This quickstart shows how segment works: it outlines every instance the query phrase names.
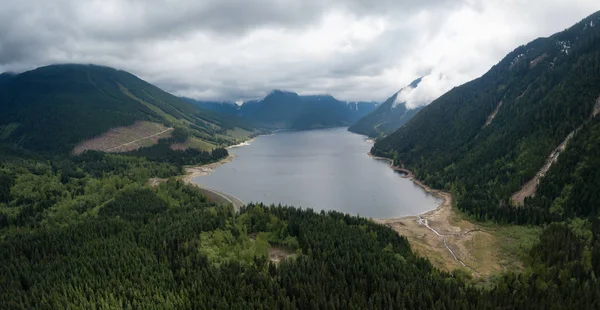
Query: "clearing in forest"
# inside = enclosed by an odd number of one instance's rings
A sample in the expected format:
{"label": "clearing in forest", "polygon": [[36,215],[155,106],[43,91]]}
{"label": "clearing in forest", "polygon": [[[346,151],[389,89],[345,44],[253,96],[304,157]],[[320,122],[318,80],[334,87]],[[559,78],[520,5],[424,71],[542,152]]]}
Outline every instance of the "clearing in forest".
{"label": "clearing in forest", "polygon": [[540,229],[520,226],[505,226],[489,223],[479,223],[475,224],[466,218],[452,207],[452,196],[448,193],[431,189],[414,178],[410,172],[406,177],[411,179],[427,191],[444,200],[438,209],[420,215],[390,219],[376,219],[375,222],[388,226],[407,238],[413,250],[417,254],[428,258],[435,267],[448,272],[458,269],[462,269],[478,281],[485,281],[497,272],[522,270],[522,259],[537,239]]}
{"label": "clearing in forest", "polygon": [[159,139],[170,137],[172,133],[173,128],[167,128],[161,124],[145,121],[139,121],[130,126],[114,128],[97,137],[83,141],[74,147],[73,154],[77,155],[82,153],[86,150],[94,150],[114,153],[132,151],[140,148],[157,144]]}

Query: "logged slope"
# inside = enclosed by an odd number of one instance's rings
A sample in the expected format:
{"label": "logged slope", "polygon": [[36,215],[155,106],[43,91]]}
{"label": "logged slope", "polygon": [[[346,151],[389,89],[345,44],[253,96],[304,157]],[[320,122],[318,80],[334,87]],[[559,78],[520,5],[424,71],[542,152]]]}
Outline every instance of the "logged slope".
{"label": "logged slope", "polygon": [[406,102],[397,103],[397,98],[401,92],[413,89],[417,87],[421,81],[421,77],[396,93],[379,106],[373,111],[362,118],[348,129],[349,131],[365,135],[372,137],[376,137],[388,134],[395,131],[407,122],[423,108],[419,107],[412,109],[408,109],[406,106]]}
{"label": "logged slope", "polygon": [[340,101],[329,95],[322,95],[300,96],[297,93],[275,90],[261,100],[257,100],[246,102],[242,105],[239,111],[239,115],[247,119],[273,128],[294,129],[303,129],[320,128],[350,125],[375,107],[374,103],[348,103]]}
{"label": "logged slope", "polygon": [[504,221],[515,221],[521,215],[531,220],[530,216],[523,215],[533,210],[507,207],[509,197],[528,181],[533,178],[543,165],[550,154],[574,130],[590,119],[595,104],[600,93],[600,26],[600,12],[594,14],[570,28],[547,38],[541,38],[516,49],[480,78],[453,89],[430,104],[396,132],[375,144],[372,153],[396,158],[398,164],[403,164],[413,170],[418,177],[437,188],[452,189],[457,197],[459,207],[472,213],[478,218],[494,218]]}
{"label": "logged slope", "polygon": [[132,125],[137,121],[151,121],[163,124],[168,127],[184,127],[194,137],[216,145],[233,141],[226,136],[215,137],[217,133],[226,133],[227,129],[233,129],[227,121],[214,114],[201,110],[162,90],[126,72],[106,67],[90,65],[53,65],[40,68],[14,76],[4,83],[0,84],[0,139],[4,142],[39,151],[64,151],[71,150],[75,144],[102,134],[112,128]]}

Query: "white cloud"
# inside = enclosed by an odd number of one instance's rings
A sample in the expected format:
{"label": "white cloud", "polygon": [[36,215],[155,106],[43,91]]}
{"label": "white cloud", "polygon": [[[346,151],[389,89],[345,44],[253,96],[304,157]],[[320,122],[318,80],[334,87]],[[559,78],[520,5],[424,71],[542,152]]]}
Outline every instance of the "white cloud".
{"label": "white cloud", "polygon": [[424,104],[453,87],[481,75],[513,49],[540,36],[548,36],[570,26],[600,8],[598,0],[513,0],[495,1],[473,0],[400,1],[340,0],[307,1],[301,0],[214,0],[198,1],[136,0],[78,1],[74,0],[40,1],[31,0],[5,3],[0,14],[0,70],[24,70],[46,64],[70,62],[103,64],[127,70],[173,93],[199,98],[231,100],[248,99],[263,96],[272,89],[286,89],[306,94],[329,93],[344,100],[383,100],[417,77],[432,73],[413,93],[406,94],[411,107]]}
{"label": "white cloud", "polygon": [[437,98],[442,95],[456,85],[456,79],[452,79],[435,69],[431,74],[424,76],[419,84],[417,88],[407,87],[403,88],[398,94],[394,103],[394,105],[404,103],[408,109],[412,109],[429,104],[430,103]]}

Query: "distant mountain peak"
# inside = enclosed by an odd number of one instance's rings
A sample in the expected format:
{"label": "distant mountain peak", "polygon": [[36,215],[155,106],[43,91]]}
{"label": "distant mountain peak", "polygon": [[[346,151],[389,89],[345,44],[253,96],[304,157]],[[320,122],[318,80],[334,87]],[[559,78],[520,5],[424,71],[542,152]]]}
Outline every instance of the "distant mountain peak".
{"label": "distant mountain peak", "polygon": [[356,122],[349,130],[356,133],[363,134],[374,137],[391,133],[399,128],[407,122],[423,108],[423,106],[418,106],[409,110],[406,104],[407,93],[417,88],[426,76],[423,76],[416,79],[406,86],[394,94],[381,104],[373,111]]}
{"label": "distant mountain peak", "polygon": [[411,82],[408,86],[413,87],[411,88],[416,88],[421,82],[424,77],[423,75],[422,77],[420,77]]}
{"label": "distant mountain peak", "polygon": [[295,92],[289,91],[277,89],[275,89],[271,91],[267,96],[276,95],[299,95]]}
{"label": "distant mountain peak", "polygon": [[412,90],[417,88],[422,81],[426,76],[423,76],[418,78],[413,81],[408,85],[404,87],[399,91],[395,94],[393,95],[394,99],[393,103],[390,108],[395,108],[398,106],[403,105],[401,106],[406,106],[406,100]]}

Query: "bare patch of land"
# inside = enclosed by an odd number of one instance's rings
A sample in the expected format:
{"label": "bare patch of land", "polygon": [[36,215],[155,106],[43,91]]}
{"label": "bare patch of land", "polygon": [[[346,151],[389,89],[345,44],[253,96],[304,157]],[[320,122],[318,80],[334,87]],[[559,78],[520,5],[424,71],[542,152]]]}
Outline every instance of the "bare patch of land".
{"label": "bare patch of land", "polygon": [[172,133],[173,128],[167,128],[161,124],[145,121],[139,121],[130,126],[113,128],[100,136],[84,141],[74,147],[73,154],[80,154],[87,150],[94,150],[114,153],[131,151],[158,143],[158,139],[170,137]]}
{"label": "bare patch of land", "polygon": [[594,106],[592,114],[592,117],[595,117],[599,115],[600,113],[600,97],[598,97]]}
{"label": "bare patch of land", "polygon": [[527,92],[531,88],[531,84],[529,84],[525,90],[515,99],[515,101],[519,101]]}
{"label": "bare patch of land", "polygon": [[185,168],[186,175],[182,177],[182,180],[187,183],[198,187],[209,200],[215,203],[226,204],[231,204],[233,207],[235,212],[239,211],[245,204],[239,199],[231,195],[207,188],[193,182],[193,179],[196,177],[210,174],[213,170],[215,168],[218,166],[232,161],[234,157],[231,153],[228,157],[214,163],[193,167],[189,167]]}
{"label": "bare patch of land", "polygon": [[545,59],[548,55],[547,53],[543,53],[530,62],[530,68],[531,68],[535,67],[538,63]]}
{"label": "bare patch of land", "polygon": [[565,149],[567,145],[570,140],[576,133],[580,127],[570,133],[560,145],[554,149],[552,153],[548,157],[544,165],[536,174],[533,178],[523,185],[521,189],[512,195],[511,198],[512,203],[518,206],[523,204],[525,198],[530,197],[534,195],[538,185],[541,178],[543,178],[553,163],[557,161],[559,156]]}
{"label": "bare patch of land", "polygon": [[285,259],[294,254],[294,253],[287,249],[282,247],[275,246],[271,246],[268,251],[269,260],[275,263],[279,263],[282,261],[281,260]]}
{"label": "bare patch of land", "polygon": [[167,182],[169,180],[165,178],[150,178],[148,181],[148,185],[152,187],[156,187],[163,183]]}
{"label": "bare patch of land", "polygon": [[503,103],[502,99],[497,105],[497,106],[493,112],[489,115],[484,126],[484,128],[488,126],[493,120],[497,114],[499,110]]}
{"label": "bare patch of land", "polygon": [[185,167],[186,175],[181,178],[185,182],[190,182],[196,177],[210,174],[213,170],[215,168],[225,163],[231,162],[235,157],[233,154],[229,154],[229,156],[216,162],[209,164],[197,166],[189,167]]}
{"label": "bare patch of land", "polygon": [[[465,218],[452,207],[452,198],[450,193],[430,188],[415,178],[410,171],[401,167],[395,167],[390,164],[390,168],[406,173],[404,177],[408,178],[428,192],[443,200],[442,204],[436,209],[416,216],[386,219],[374,219],[375,222],[388,226],[407,238],[416,253],[427,258],[438,268],[445,271],[451,271],[457,269],[464,269],[477,279],[484,280],[497,272],[511,270],[518,270],[523,267],[520,261],[522,252],[527,251],[531,239],[537,238],[537,230],[533,228],[515,228],[511,226],[503,227],[493,224],[477,225]],[[378,159],[391,161],[386,158],[374,157]]]}

